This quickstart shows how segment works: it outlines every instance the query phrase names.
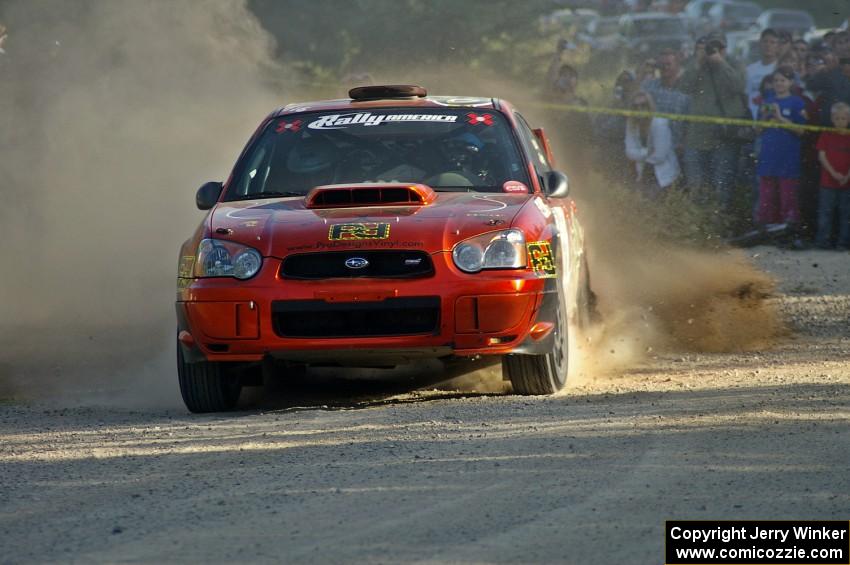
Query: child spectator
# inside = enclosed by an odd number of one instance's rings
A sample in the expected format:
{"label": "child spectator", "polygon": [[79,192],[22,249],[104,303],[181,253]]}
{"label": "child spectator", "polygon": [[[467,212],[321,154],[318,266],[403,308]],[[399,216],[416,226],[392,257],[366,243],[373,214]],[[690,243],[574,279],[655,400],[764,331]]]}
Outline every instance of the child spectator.
{"label": "child spectator", "polygon": [[[780,223],[798,224],[800,219],[798,196],[801,149],[800,132],[783,128],[773,128],[767,127],[760,136],[761,142],[756,174],[760,177],[757,222],[762,225]],[[802,124],[806,122],[805,103],[802,98],[791,93],[795,73],[791,67],[780,67],[773,75],[773,94],[767,96],[759,111],[760,120],[790,124]]]}
{"label": "child spectator", "polygon": [[[680,174],[680,167],[676,156],[673,138],[668,119],[646,115],[646,116],[631,116],[626,120],[625,149],[627,158],[634,164],[635,179],[648,196],[654,198],[674,183]],[[633,96],[630,107],[632,110],[650,113],[655,111],[654,101],[648,93],[640,91]]]}
{"label": "child spectator", "polygon": [[[831,248],[831,238],[834,219],[837,211],[839,225],[837,247],[844,250],[850,249],[850,129],[846,134],[831,132],[825,132],[820,135],[817,144],[818,156],[822,169],[818,208],[818,223],[816,239],[817,247],[825,249]],[[831,116],[834,127],[847,130],[850,120],[850,105],[838,101],[831,107]]]}

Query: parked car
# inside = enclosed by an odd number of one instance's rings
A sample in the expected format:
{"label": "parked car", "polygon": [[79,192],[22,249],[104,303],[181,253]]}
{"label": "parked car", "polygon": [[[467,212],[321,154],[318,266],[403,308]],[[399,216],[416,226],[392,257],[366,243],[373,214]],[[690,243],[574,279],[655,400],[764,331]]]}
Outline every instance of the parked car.
{"label": "parked car", "polygon": [[575,8],[577,9],[564,8],[553,12],[543,17],[543,24],[544,30],[554,31],[552,30],[565,31],[573,27],[578,30],[584,29],[588,23],[600,17],[598,12],[594,10],[585,8]]}
{"label": "parked car", "polygon": [[657,12],[625,14],[620,19],[620,32],[623,37],[625,47],[629,50],[630,57],[635,60],[642,58],[666,48],[683,51],[690,47],[691,36],[684,17]]}
{"label": "parked car", "polygon": [[763,10],[761,6],[753,2],[720,2],[712,6],[708,12],[708,17],[709,25],[715,29],[725,32],[747,30],[753,26]]}
{"label": "parked car", "polygon": [[760,31],[769,28],[779,31],[781,30],[789,32],[796,36],[802,37],[809,33],[815,29],[815,23],[813,18],[810,13],[802,10],[770,9],[763,12],[757,19],[754,28]]}
{"label": "parked car", "polygon": [[574,331],[589,322],[593,300],[579,216],[564,174],[554,168],[552,153],[542,129],[533,130],[511,104],[500,99],[429,96],[421,86],[364,86],[350,90],[350,99],[297,103],[270,112],[254,133],[225,182],[207,182],[196,192],[197,207],[209,211],[180,250],[177,277],[177,373],[183,401],[193,413],[233,409],[245,384],[260,384],[272,374],[311,365],[343,367],[388,367],[425,359],[452,360],[493,356],[502,360],[503,373],[518,394],[553,394],[565,386],[569,361],[579,343]]}
{"label": "parked car", "polygon": [[624,43],[624,39],[620,32],[620,16],[615,17],[604,17],[598,18],[589,22],[583,31],[576,35],[576,39],[581,43],[587,44],[595,52],[608,52],[615,51],[622,47]]}
{"label": "parked car", "polygon": [[710,29],[709,12],[715,5],[729,0],[691,0],[684,8],[683,15],[686,19],[689,29],[694,35],[703,35]]}

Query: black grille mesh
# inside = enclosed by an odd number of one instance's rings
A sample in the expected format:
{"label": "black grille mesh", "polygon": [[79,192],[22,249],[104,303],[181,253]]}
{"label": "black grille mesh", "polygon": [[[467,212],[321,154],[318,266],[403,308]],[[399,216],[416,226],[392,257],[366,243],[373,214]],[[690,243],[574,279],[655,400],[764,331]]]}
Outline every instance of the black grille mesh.
{"label": "black grille mesh", "polygon": [[[284,278],[311,279],[367,277],[378,278],[407,278],[431,276],[434,271],[430,255],[421,251],[380,250],[382,251],[355,251],[308,253],[290,255],[283,260],[279,274]],[[348,259],[364,259],[369,262],[366,267],[356,269],[345,266]]]}
{"label": "black grille mesh", "polygon": [[438,333],[440,321],[440,297],[416,297],[392,298],[377,302],[361,302],[331,303],[321,300],[276,301],[272,303],[272,320],[275,333],[281,337],[315,338],[388,336]]}

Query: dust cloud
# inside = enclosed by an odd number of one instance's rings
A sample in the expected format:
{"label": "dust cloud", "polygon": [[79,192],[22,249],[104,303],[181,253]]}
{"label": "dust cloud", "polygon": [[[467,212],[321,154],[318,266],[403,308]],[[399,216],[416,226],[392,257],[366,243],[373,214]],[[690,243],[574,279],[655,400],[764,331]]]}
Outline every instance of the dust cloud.
{"label": "dust cloud", "polygon": [[144,2],[117,0],[107,2],[14,0],[3,3],[0,19],[10,28],[0,93],[0,161],[4,201],[0,216],[3,226],[0,331],[4,345],[0,366],[0,393],[62,395],[82,390],[89,399],[102,388],[125,390],[122,403],[179,403],[174,366],[174,283],[179,244],[189,236],[203,216],[194,206],[194,190],[207,180],[224,180],[245,140],[267,112],[291,97],[279,78],[285,74],[273,58],[274,42],[241,0]]}
{"label": "dust cloud", "polygon": [[611,376],[659,353],[682,352],[710,353],[752,351],[771,347],[788,331],[772,298],[776,281],[756,268],[739,250],[697,248],[654,236],[640,213],[641,196],[603,182],[591,175],[578,197],[587,239],[587,249],[594,290],[599,298],[600,322],[589,329],[583,337],[574,384]]}

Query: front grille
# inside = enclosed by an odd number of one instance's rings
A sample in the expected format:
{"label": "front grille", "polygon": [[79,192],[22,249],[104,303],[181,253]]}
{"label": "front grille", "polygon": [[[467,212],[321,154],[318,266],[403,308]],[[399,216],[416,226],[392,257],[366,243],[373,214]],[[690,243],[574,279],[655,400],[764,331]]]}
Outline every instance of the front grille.
{"label": "front grille", "polygon": [[[359,277],[384,278],[409,278],[431,276],[434,270],[430,255],[422,251],[408,251],[382,250],[380,251],[349,251],[295,254],[284,258],[280,268],[280,276],[287,278],[304,279],[346,278]],[[345,265],[347,260],[364,259],[368,264],[361,268],[353,268]]]}
{"label": "front grille", "polygon": [[281,337],[312,338],[392,336],[419,334],[434,334],[438,332],[440,320],[440,297],[406,297],[388,299],[378,302],[331,303],[319,300],[276,301],[272,303],[272,320],[275,333]]}

